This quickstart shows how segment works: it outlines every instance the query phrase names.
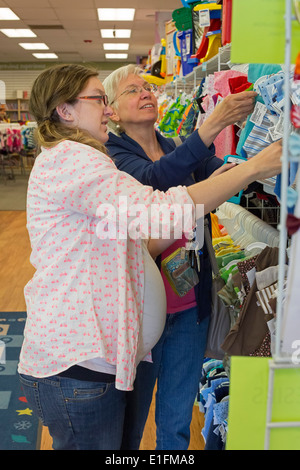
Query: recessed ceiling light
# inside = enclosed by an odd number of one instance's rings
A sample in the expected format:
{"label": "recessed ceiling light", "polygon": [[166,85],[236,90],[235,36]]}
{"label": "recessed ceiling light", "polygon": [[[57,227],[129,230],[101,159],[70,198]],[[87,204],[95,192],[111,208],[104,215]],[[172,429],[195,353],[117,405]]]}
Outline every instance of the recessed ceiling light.
{"label": "recessed ceiling light", "polygon": [[38,59],[56,59],[59,57],[54,53],[33,53],[32,55]]}
{"label": "recessed ceiling light", "polygon": [[126,59],[128,58],[128,54],[122,53],[106,53],[105,56],[106,59]]}
{"label": "recessed ceiling light", "polygon": [[32,37],[37,37],[35,33],[29,29],[0,29],[1,32],[7,36],[11,38]]}
{"label": "recessed ceiling light", "polygon": [[104,38],[130,38],[131,36],[131,30],[129,29],[101,29],[101,37]]}
{"label": "recessed ceiling light", "polygon": [[9,8],[0,8],[0,20],[20,20],[20,18]]}
{"label": "recessed ceiling light", "polygon": [[129,8],[98,8],[98,17],[100,21],[133,21],[135,13],[135,9]]}
{"label": "recessed ceiling light", "polygon": [[129,44],[127,43],[104,43],[103,46],[104,50],[128,50],[129,48]]}
{"label": "recessed ceiling light", "polygon": [[19,43],[20,46],[27,50],[49,50],[49,48],[46,44],[42,43]]}

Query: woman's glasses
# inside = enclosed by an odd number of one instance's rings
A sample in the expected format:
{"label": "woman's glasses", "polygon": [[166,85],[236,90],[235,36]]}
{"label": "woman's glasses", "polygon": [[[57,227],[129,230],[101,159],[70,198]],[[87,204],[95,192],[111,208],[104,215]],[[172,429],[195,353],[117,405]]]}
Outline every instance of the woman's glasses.
{"label": "woman's glasses", "polygon": [[144,91],[146,91],[150,93],[154,93],[157,91],[158,87],[154,84],[144,84],[146,85],[142,86],[133,85],[129,87],[120,94],[116,99],[111,102],[111,105],[116,101],[123,95],[129,95],[133,96]]}
{"label": "woman's glasses", "polygon": [[79,100],[93,100],[98,102],[99,104],[103,102],[104,106],[108,106],[108,96],[105,94],[101,95],[89,96],[83,96],[76,98]]}

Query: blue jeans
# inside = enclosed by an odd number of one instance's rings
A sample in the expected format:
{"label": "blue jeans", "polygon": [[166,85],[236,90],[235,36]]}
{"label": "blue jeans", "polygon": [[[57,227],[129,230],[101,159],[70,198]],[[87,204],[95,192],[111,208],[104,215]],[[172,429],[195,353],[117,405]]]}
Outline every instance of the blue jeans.
{"label": "blue jeans", "polygon": [[53,440],[53,450],[119,450],[122,445],[124,420],[126,405],[126,394],[131,392],[123,392],[116,389],[114,383],[104,383],[83,381],[62,377],[55,376],[43,379],[20,375],[20,380],[29,406],[40,419],[44,425],[48,427]]}
{"label": "blue jeans", "polygon": [[53,449],[61,450],[138,450],[152,399],[153,389],[158,376],[158,383],[156,402],[157,449],[173,450],[187,449],[189,444],[189,431],[193,406],[199,387],[208,326],[208,318],[198,324],[196,307],[176,314],[167,315],[167,321],[162,337],[152,351],[153,363],[141,362],[138,367],[133,392],[123,392],[115,389],[114,385],[95,382],[85,382],[63,377],[53,377],[45,379],[38,379],[20,374],[20,380],[29,405],[45,426],[47,426],[53,439]]}
{"label": "blue jeans", "polygon": [[157,441],[156,450],[184,450],[188,449],[190,438],[190,425],[192,418],[193,407],[199,388],[209,323],[209,317],[198,323],[197,307],[174,314],[168,314],[164,333],[155,347],[156,355],[160,357],[157,385],[155,418],[157,430]]}

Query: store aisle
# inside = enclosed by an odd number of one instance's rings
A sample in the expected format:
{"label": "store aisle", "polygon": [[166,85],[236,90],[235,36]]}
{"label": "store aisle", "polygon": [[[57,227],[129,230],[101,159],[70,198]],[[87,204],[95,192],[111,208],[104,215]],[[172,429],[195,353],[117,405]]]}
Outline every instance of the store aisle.
{"label": "store aisle", "polygon": [[[31,265],[29,260],[30,254],[30,244],[26,227],[26,215],[25,211],[0,211],[0,306],[0,311],[26,311],[26,306],[23,291],[25,285],[34,273],[34,269]],[[203,420],[197,406],[195,406],[191,428],[191,437],[190,450],[198,450],[203,449],[203,440],[201,436],[201,429],[203,424]],[[141,450],[151,450],[155,449],[155,433],[154,410],[154,401],[152,403],[141,446]],[[46,428],[44,427],[41,442],[41,450],[51,450],[52,446],[52,442],[50,437]]]}

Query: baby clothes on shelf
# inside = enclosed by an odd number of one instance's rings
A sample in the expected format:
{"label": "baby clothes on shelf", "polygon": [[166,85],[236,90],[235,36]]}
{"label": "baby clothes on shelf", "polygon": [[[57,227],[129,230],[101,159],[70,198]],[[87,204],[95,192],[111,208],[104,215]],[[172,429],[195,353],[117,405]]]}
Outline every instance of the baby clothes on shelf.
{"label": "baby clothes on shelf", "polygon": [[164,114],[157,126],[159,131],[166,137],[175,137],[178,135],[177,130],[180,125],[182,121],[184,113],[186,109],[191,103],[191,99],[185,94],[181,94],[176,100],[171,102],[170,106],[166,107]]}
{"label": "baby clothes on shelf", "polygon": [[20,152],[22,147],[21,130],[16,128],[6,127],[5,131],[3,132],[2,133],[3,141],[2,139],[3,146],[4,144],[3,150],[5,150],[9,153]]}
{"label": "baby clothes on shelf", "polygon": [[35,124],[29,125],[9,124],[0,124],[0,151],[5,154],[20,153],[22,150],[33,149],[36,147],[34,136]]}
{"label": "baby clothes on shelf", "polygon": [[199,395],[198,399],[200,411],[204,414],[205,423],[202,432],[205,443],[205,450],[224,450],[226,442],[229,398],[229,379],[227,373],[224,368],[223,362],[219,360],[206,359],[203,365],[203,369],[199,387]]}
{"label": "baby clothes on shelf", "polygon": [[[298,197],[298,193],[296,189],[297,174],[299,170],[299,163],[296,161],[291,161],[289,165],[288,174],[287,202],[287,207],[289,214],[294,212]],[[290,134],[288,143],[289,147],[289,152],[292,157],[299,157],[300,140],[300,136],[299,131],[295,131]],[[274,191],[279,201],[281,200],[281,175],[278,175]]]}
{"label": "baby clothes on shelf", "polygon": [[249,118],[250,122],[254,124],[247,136],[243,146],[243,151],[249,159],[273,142],[283,137],[283,94],[284,74],[282,71],[275,74],[260,77],[254,84],[254,90],[259,94],[254,111]]}
{"label": "baby clothes on shelf", "polygon": [[[259,354],[259,349],[269,332],[267,321],[270,318],[266,318],[262,306],[257,304],[257,283],[255,275],[253,275],[249,291],[244,300],[236,323],[229,333],[222,346],[225,352],[230,355],[248,355]],[[272,248],[267,246],[257,257],[255,261],[255,272],[259,272],[264,270],[270,266],[278,266],[278,248]],[[271,345],[269,345],[269,349],[266,353],[269,357],[271,350]]]}
{"label": "baby clothes on shelf", "polygon": [[[287,284],[284,309],[283,313],[281,338],[282,352],[289,355],[294,356],[294,360],[299,364],[299,354],[300,338],[300,333],[299,297],[300,275],[299,263],[300,257],[300,198],[298,198],[295,209],[293,214],[291,214],[293,221],[293,227],[291,231],[291,237],[290,260],[287,278]],[[298,172],[296,182],[296,189],[299,194],[300,189],[300,172]]]}
{"label": "baby clothes on shelf", "polygon": [[36,146],[36,144],[34,136],[35,128],[31,126],[32,127],[24,127],[21,132],[23,144],[24,148],[29,150],[30,149],[34,149]]}
{"label": "baby clothes on shelf", "polygon": [[[221,347],[227,355],[247,355],[268,357],[272,355],[272,342],[273,320],[276,313],[278,269],[278,247],[269,247],[266,243],[258,242],[251,243],[250,235],[247,230],[243,235],[243,227],[238,234],[233,223],[226,226],[226,219],[223,214],[223,222],[229,234],[225,236],[213,238],[213,246],[220,273],[225,285],[218,291],[218,295],[228,309],[231,320],[231,329]],[[247,210],[226,202],[217,214],[228,210],[228,216],[232,223],[231,206],[242,221]],[[249,216],[252,223],[253,233],[263,233],[266,224],[253,215]],[[275,231],[271,226],[266,233],[265,237],[271,241],[271,236],[275,235]],[[235,240],[230,235],[232,229]]]}
{"label": "baby clothes on shelf", "polygon": [[[204,97],[202,102],[202,106],[205,113],[199,113],[197,123],[198,128],[214,110],[220,101],[230,94],[247,89],[252,84],[247,81],[247,75],[241,72],[234,70],[226,70],[224,71],[216,72],[208,76],[204,84],[202,93]],[[238,138],[237,134],[239,129],[235,124],[227,127],[215,138],[214,143],[217,157],[223,158],[227,155],[234,154],[236,153],[236,147],[238,142]]]}

